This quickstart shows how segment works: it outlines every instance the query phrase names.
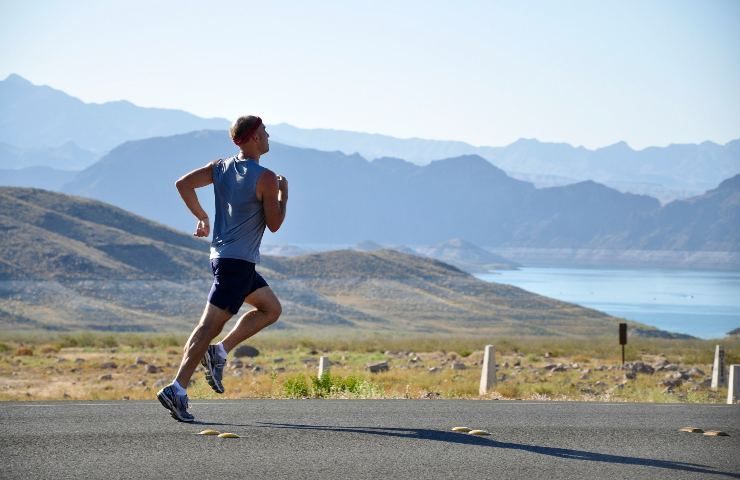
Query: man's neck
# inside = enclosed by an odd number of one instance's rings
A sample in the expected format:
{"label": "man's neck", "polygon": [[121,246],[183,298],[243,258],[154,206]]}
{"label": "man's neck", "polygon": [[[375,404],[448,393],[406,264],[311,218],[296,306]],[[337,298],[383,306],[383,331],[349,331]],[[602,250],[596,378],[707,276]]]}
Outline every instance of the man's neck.
{"label": "man's neck", "polygon": [[253,160],[258,163],[259,163],[260,155],[255,155],[241,151],[240,152],[237,158],[241,160],[245,160],[249,159]]}

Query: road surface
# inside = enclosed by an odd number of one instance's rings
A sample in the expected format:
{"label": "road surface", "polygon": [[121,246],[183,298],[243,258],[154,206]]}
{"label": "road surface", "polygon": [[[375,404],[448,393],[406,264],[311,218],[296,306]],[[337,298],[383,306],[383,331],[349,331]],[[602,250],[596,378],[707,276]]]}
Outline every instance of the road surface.
{"label": "road surface", "polygon": [[[0,479],[128,478],[219,479],[236,478],[357,479],[508,478],[547,479],[598,478],[609,479],[666,478],[675,479],[740,478],[740,406],[705,405],[417,400],[237,400],[192,402],[191,410],[199,424],[185,424],[174,421],[158,402],[0,402]],[[677,432],[683,426],[725,430],[729,438]],[[240,439],[224,439],[194,435],[205,428],[237,433]],[[476,437],[450,431],[455,425],[489,430],[492,436]]]}

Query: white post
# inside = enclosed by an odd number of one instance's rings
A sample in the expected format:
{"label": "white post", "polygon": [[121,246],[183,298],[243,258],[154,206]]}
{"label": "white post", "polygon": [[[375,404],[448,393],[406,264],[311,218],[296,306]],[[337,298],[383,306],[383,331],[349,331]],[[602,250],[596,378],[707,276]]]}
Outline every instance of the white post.
{"label": "white post", "polygon": [[734,364],[729,367],[729,374],[728,391],[727,404],[733,404],[740,399],[740,364]]}
{"label": "white post", "polygon": [[715,350],[715,354],[712,375],[711,389],[716,390],[720,387],[725,385],[726,379],[725,380],[724,355],[724,349],[721,345],[717,345]]}
{"label": "white post", "polygon": [[484,395],[488,393],[488,391],[496,385],[496,371],[495,350],[493,345],[486,345],[484,355],[483,364],[480,383],[479,394]]}
{"label": "white post", "polygon": [[321,356],[319,361],[318,374],[318,378],[320,378],[325,374],[329,373],[330,362],[327,356]]}

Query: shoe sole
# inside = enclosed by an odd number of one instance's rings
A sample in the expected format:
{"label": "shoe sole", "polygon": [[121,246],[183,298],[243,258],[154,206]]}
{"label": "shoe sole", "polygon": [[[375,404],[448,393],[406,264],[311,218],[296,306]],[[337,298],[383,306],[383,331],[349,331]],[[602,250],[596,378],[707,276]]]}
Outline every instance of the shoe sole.
{"label": "shoe sole", "polygon": [[181,422],[189,423],[194,421],[194,418],[183,418],[178,415],[174,406],[170,400],[166,396],[162,394],[158,394],[157,398],[163,406],[165,408],[170,411],[171,416],[175,419]]}
{"label": "shoe sole", "polygon": [[212,389],[217,393],[221,394],[225,391],[222,384],[220,388],[216,383],[211,373],[213,369],[210,359],[210,357],[207,353],[201,361],[201,365],[206,369],[205,375],[207,382]]}

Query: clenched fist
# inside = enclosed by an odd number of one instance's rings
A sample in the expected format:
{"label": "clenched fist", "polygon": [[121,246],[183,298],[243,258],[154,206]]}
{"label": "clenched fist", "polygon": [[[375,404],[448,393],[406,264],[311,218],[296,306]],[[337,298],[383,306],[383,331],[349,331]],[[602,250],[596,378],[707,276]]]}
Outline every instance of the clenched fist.
{"label": "clenched fist", "polygon": [[208,217],[203,217],[205,218],[199,220],[197,224],[195,233],[193,235],[197,237],[206,237],[209,235],[210,231],[209,221]]}

